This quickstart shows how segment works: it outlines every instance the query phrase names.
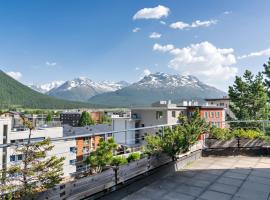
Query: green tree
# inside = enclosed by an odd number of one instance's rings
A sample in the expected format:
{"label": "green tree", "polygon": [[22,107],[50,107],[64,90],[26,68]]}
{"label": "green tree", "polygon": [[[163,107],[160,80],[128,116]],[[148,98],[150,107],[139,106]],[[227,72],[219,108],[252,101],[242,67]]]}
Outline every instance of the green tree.
{"label": "green tree", "polygon": [[113,158],[113,153],[115,149],[116,151],[117,145],[114,141],[113,138],[109,138],[108,141],[106,141],[102,139],[100,139],[99,144],[96,150],[96,151],[90,153],[90,155],[85,161],[86,163],[90,165],[90,169],[93,174],[102,172],[102,171],[106,166],[110,165]]}
{"label": "green tree", "polygon": [[95,123],[91,116],[88,112],[84,111],[81,116],[80,120],[79,121],[79,126],[81,126],[94,125]]}
{"label": "green tree", "polygon": [[263,77],[262,73],[258,73],[255,77],[251,72],[246,70],[242,79],[242,77],[237,76],[233,85],[229,87],[229,96],[232,102],[230,108],[238,120],[263,120],[268,119],[269,113],[269,107],[268,102],[269,98],[267,94],[267,91],[264,85],[263,81]]}
{"label": "green tree", "polygon": [[267,88],[268,96],[270,99],[270,57],[268,61],[268,62],[263,65],[264,69],[263,74],[265,74],[266,78],[265,77],[264,83]]}
{"label": "green tree", "polygon": [[116,156],[112,158],[112,160],[110,164],[113,166],[118,166],[127,164],[128,162],[127,158],[126,158],[123,156]]}
{"label": "green tree", "polygon": [[[233,113],[238,120],[267,120],[269,117],[269,105],[268,103],[269,99],[266,86],[263,79],[263,74],[260,72],[255,76],[247,69],[242,77],[237,76],[233,85],[229,87],[229,96],[231,100],[230,108]],[[230,127],[235,129],[242,128],[247,129],[254,128],[258,128],[262,130],[266,130],[262,123],[254,122],[234,122],[230,123]]]}
{"label": "green tree", "polygon": [[195,144],[198,140],[199,136],[209,130],[209,125],[205,120],[201,118],[197,109],[190,120],[183,116],[179,116],[180,125],[164,128],[162,134],[154,135],[150,135],[146,137],[147,144],[146,147],[146,152],[152,154],[157,154],[161,152],[165,153],[173,159],[171,160],[176,160],[176,156],[180,153],[188,151],[190,146]]}
{"label": "green tree", "polygon": [[46,119],[44,120],[48,123],[49,122],[52,122],[53,118],[52,114],[49,112],[47,115]]}
{"label": "green tree", "polygon": [[15,149],[15,155],[22,155],[22,162],[14,165],[8,168],[1,171],[1,179],[3,183],[0,187],[0,193],[5,193],[10,195],[8,196],[13,196],[13,199],[30,199],[34,198],[35,194],[46,189],[51,188],[57,184],[62,180],[63,170],[63,165],[64,157],[58,158],[55,156],[47,157],[48,152],[52,150],[55,147],[51,144],[50,139],[46,139],[42,141],[33,143],[31,140],[31,136],[33,128],[32,124],[27,119],[23,118],[23,125],[29,128],[29,134],[27,142],[25,145],[19,146]]}

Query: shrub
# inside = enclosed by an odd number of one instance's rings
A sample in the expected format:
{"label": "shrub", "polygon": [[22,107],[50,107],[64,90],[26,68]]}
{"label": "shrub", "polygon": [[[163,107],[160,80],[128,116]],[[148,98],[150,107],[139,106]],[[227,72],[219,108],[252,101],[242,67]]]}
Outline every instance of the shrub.
{"label": "shrub", "polygon": [[112,166],[117,166],[124,165],[128,163],[128,160],[123,156],[115,156],[117,157],[113,157],[111,163]]}
{"label": "shrub", "polygon": [[150,135],[146,137],[147,144],[146,147],[146,153],[151,154],[149,155],[157,154],[161,152],[165,153],[173,159],[171,160],[176,160],[178,154],[188,151],[190,146],[194,145],[197,142],[200,135],[209,131],[209,124],[205,120],[201,118],[198,110],[196,110],[193,115],[191,120],[184,116],[179,116],[179,121],[181,125],[179,125],[172,127],[164,128],[163,135],[157,134],[159,135]]}
{"label": "shrub", "polygon": [[265,136],[264,133],[261,132],[256,130],[247,130],[241,129],[237,129],[233,131],[232,130],[232,135],[235,137],[250,139],[254,139],[259,138],[264,139]]}
{"label": "shrub", "polygon": [[214,126],[212,127],[211,127],[209,136],[210,138],[214,138],[220,140],[228,140],[232,138],[233,138],[233,134],[232,136],[230,129],[224,128],[218,128]]}
{"label": "shrub", "polygon": [[223,128],[212,127],[210,131],[210,138],[214,138],[220,140],[229,140],[233,138],[240,137],[238,138],[254,139],[258,138],[266,140],[266,135],[262,132],[258,130],[253,130],[249,129],[247,130],[243,129],[239,129],[231,130],[226,128],[222,129]]}
{"label": "shrub", "polygon": [[132,153],[128,156],[127,161],[129,162],[139,160],[141,157],[140,153],[136,152],[135,152],[133,153]]}

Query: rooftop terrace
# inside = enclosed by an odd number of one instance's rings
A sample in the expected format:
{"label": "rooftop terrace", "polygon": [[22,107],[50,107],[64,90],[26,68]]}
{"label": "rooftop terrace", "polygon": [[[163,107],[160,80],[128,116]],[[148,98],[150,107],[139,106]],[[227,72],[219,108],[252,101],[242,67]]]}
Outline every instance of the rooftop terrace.
{"label": "rooftop terrace", "polygon": [[[204,157],[188,165],[184,169],[177,171],[170,175],[159,179],[141,188],[133,193],[129,190],[121,191],[119,193],[118,199],[129,200],[158,200],[156,199],[171,200],[179,199],[188,200],[266,200],[270,200],[270,157],[259,157],[237,156],[230,156],[228,157]],[[107,196],[111,199],[117,199],[117,195],[114,195],[114,198]],[[124,192],[126,196],[122,196]]]}

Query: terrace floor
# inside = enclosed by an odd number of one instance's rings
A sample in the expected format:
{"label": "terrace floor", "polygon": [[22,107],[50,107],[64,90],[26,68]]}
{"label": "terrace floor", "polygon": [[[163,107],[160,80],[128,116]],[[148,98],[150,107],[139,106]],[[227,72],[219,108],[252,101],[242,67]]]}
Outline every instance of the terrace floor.
{"label": "terrace floor", "polygon": [[178,171],[169,176],[160,179],[123,198],[122,200],[173,200],[177,199],[186,200],[235,200],[270,200],[270,157],[254,157],[238,156],[232,157],[204,157],[192,163],[180,171]]}

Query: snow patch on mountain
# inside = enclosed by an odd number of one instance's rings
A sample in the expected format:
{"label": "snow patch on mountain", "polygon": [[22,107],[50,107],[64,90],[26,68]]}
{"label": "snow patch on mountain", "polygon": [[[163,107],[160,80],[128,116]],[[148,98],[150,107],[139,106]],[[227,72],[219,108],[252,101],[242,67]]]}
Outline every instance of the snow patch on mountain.
{"label": "snow patch on mountain", "polygon": [[53,89],[58,87],[62,85],[65,82],[63,81],[51,81],[53,82],[43,84],[39,84],[35,85],[33,84],[28,86],[32,89],[41,93],[46,93]]}

